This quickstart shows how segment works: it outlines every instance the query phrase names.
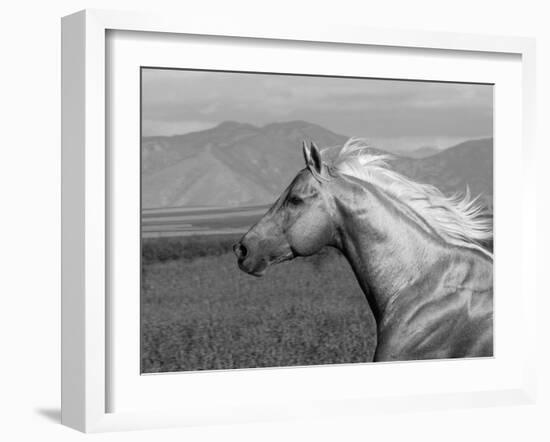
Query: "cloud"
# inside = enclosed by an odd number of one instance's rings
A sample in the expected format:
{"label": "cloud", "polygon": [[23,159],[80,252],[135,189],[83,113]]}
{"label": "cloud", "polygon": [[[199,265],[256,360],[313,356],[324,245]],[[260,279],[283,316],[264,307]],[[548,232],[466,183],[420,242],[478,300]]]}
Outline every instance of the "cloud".
{"label": "cloud", "polygon": [[260,125],[278,121],[298,119],[320,124],[334,131],[347,135],[382,137],[430,136],[470,138],[492,134],[492,112],[493,91],[490,85],[403,81],[236,73],[148,69],[143,71],[143,119],[148,121],[146,129],[161,134],[164,130],[172,134],[176,130],[200,130],[226,120],[234,120]]}

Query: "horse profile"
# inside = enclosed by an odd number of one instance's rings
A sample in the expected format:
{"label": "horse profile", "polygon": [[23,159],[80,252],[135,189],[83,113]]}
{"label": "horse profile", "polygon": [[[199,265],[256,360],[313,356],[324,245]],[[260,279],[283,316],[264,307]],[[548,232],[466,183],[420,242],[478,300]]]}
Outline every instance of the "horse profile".
{"label": "horse profile", "polygon": [[350,264],[372,310],[377,325],[377,346],[373,360],[380,361],[492,356],[493,349],[493,257],[481,244],[493,238],[491,226],[482,216],[482,209],[470,195],[447,197],[432,186],[417,183],[392,170],[388,165],[389,157],[373,151],[361,140],[351,139],[330,158],[333,149],[325,149],[322,153],[312,142],[310,147],[304,142],[303,149],[306,165],[259,222],[252,227],[234,247],[240,269],[255,276],[262,276],[269,265],[316,253],[326,246],[338,248]]}

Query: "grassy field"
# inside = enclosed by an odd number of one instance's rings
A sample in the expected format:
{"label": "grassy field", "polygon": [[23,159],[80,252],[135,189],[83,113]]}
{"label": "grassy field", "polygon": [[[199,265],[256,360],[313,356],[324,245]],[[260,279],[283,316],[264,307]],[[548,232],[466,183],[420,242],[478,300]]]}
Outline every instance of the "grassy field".
{"label": "grassy field", "polygon": [[142,246],[142,300],[141,304],[142,350],[141,358],[142,372],[149,373],[160,372],[363,362],[372,360],[375,341],[374,322],[363,294],[345,260],[333,250],[307,259],[299,259],[272,267],[263,278],[255,278],[240,271],[230,250],[237,236],[213,236],[146,239]]}

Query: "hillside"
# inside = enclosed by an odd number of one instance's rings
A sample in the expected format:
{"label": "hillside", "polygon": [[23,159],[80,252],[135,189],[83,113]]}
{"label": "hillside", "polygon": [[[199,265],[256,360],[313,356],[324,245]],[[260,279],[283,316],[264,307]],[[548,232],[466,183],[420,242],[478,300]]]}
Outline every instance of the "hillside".
{"label": "hillside", "polygon": [[391,150],[390,152],[395,155],[416,159],[420,159],[428,157],[436,154],[442,151],[436,147],[430,146],[423,146],[416,149],[410,151],[398,150]]}
{"label": "hillside", "polygon": [[450,194],[457,192],[464,192],[468,186],[473,197],[481,194],[481,200],[492,212],[493,202],[493,138],[485,138],[461,143],[430,157],[419,159],[412,159],[400,158],[393,163],[395,169],[419,182],[431,184],[437,187],[445,193]]}
{"label": "hillside", "polygon": [[[313,140],[320,146],[335,146],[345,142],[347,137],[330,131],[320,126],[302,121],[294,121],[283,123],[274,123],[261,127],[235,122],[226,122],[208,130],[170,137],[144,137],[142,144],[142,203],[144,208],[188,206],[235,206],[265,204],[274,200],[303,166],[301,147],[302,140]],[[446,193],[463,192],[468,185],[473,195],[482,194],[486,205],[491,209],[493,189],[492,183],[493,139],[468,141],[442,151],[424,147],[406,154],[397,151],[392,165],[399,171],[418,181],[433,184]]]}
{"label": "hillside", "polygon": [[340,144],[346,141],[347,137],[336,134],[319,126],[300,121],[277,123],[258,128],[250,125],[233,122],[227,122],[209,130],[172,137],[154,137],[144,139],[142,149],[142,175],[143,181],[142,202],[144,208],[179,206],[185,205],[214,206],[264,204],[274,199],[302,166],[303,160],[300,146],[303,140],[315,140],[319,145],[328,146]]}

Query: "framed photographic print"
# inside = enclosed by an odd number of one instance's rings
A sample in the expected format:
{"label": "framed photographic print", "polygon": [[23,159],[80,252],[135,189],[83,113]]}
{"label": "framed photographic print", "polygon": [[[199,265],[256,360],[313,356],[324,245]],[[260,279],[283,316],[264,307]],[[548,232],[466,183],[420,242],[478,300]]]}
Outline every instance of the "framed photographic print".
{"label": "framed photographic print", "polygon": [[532,179],[528,173],[534,154],[531,147],[534,86],[533,43],[530,39],[326,27],[318,29],[214,23],[102,11],[85,11],[63,18],[63,237],[62,423],[83,431],[146,428],[400,410],[529,402],[533,400],[532,343],[534,309]]}

